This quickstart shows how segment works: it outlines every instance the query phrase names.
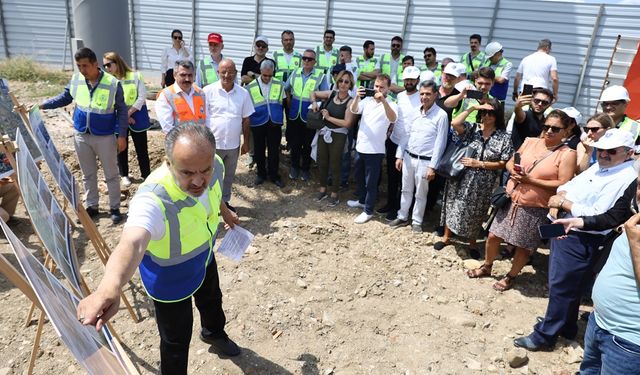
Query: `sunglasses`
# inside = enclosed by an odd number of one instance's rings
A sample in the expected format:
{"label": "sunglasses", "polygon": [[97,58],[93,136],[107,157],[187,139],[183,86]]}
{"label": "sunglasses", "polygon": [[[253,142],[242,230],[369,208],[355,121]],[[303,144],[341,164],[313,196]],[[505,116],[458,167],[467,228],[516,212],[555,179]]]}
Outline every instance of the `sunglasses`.
{"label": "sunglasses", "polygon": [[604,129],[601,127],[584,127],[584,128],[587,133],[592,132],[596,133],[597,132],[601,129]]}
{"label": "sunglasses", "polygon": [[342,83],[351,84],[351,81],[347,79],[342,79],[338,81],[338,83]]}
{"label": "sunglasses", "polygon": [[112,62],[107,63],[103,64],[103,66],[105,69],[109,69],[110,68],[112,64],[115,64]]}
{"label": "sunglasses", "polygon": [[394,48],[399,48],[403,45],[399,44],[391,44],[391,47]]}
{"label": "sunglasses", "polygon": [[483,116],[487,115],[495,116],[495,111],[491,110],[480,110],[478,113],[480,117],[485,117]]}
{"label": "sunglasses", "polygon": [[623,100],[616,100],[618,101],[603,102],[601,103],[601,107],[604,108],[608,106],[616,106],[621,105],[627,102]]}
{"label": "sunglasses", "polygon": [[175,36],[172,36],[173,39],[177,40],[181,40],[184,38],[181,36],[173,35]]}
{"label": "sunglasses", "polygon": [[256,44],[256,47],[259,48],[267,48],[267,45],[265,44]]}
{"label": "sunglasses", "polygon": [[618,153],[618,149],[597,149],[598,153],[603,152],[603,151],[607,153],[607,154],[612,156],[617,154]]}
{"label": "sunglasses", "polygon": [[542,125],[542,131],[545,133],[549,131],[550,130],[555,134],[559,133],[562,130],[566,128],[562,127],[557,127],[546,125]]}
{"label": "sunglasses", "polygon": [[546,106],[550,104],[550,101],[535,98],[534,97],[533,102],[538,105],[542,105]]}
{"label": "sunglasses", "polygon": [[311,57],[303,56],[300,58],[304,61],[315,61],[315,58]]}

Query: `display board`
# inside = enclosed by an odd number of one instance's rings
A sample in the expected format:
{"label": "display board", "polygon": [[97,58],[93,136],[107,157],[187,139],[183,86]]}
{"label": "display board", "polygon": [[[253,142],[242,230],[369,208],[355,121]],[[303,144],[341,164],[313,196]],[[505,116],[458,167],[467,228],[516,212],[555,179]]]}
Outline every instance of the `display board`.
{"label": "display board", "polygon": [[14,111],[14,106],[10,96],[9,95],[9,86],[7,81],[0,78],[0,133],[8,135],[12,141],[16,140],[17,129],[25,138],[29,150],[36,160],[40,160],[41,154],[36,144],[28,136],[28,131],[19,114]]}

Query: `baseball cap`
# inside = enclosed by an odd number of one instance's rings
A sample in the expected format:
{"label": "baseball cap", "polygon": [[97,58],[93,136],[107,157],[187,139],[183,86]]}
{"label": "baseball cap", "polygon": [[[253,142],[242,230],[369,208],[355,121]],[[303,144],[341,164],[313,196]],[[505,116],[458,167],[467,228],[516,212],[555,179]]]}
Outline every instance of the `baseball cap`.
{"label": "baseball cap", "polygon": [[435,81],[435,76],[433,72],[429,70],[425,70],[425,71],[420,72],[420,82],[431,81]]}
{"label": "baseball cap", "polygon": [[208,36],[207,41],[208,39],[208,43],[223,43],[223,40],[221,34],[217,33],[210,33]]}
{"label": "baseball cap", "polygon": [[420,76],[420,71],[417,67],[413,66],[409,66],[405,68],[402,75],[402,79],[418,79]]}
{"label": "baseball cap", "polygon": [[260,41],[264,42],[265,44],[269,45],[269,43],[267,37],[263,36],[264,35],[260,35],[256,37],[254,43],[256,43]]}
{"label": "baseball cap", "polygon": [[576,108],[572,107],[567,107],[560,110],[575,120],[577,124],[581,124],[582,122],[583,117],[579,111]]}
{"label": "baseball cap", "polygon": [[[458,65],[460,65],[456,63],[451,63],[447,64],[443,72],[446,74],[448,74],[452,75],[456,77],[459,77],[461,74],[457,66]],[[465,69],[465,73],[466,75],[466,71]]]}
{"label": "baseball cap", "polygon": [[630,99],[629,94],[625,87],[618,85],[614,85],[605,89],[602,93],[601,97],[598,101],[605,102],[621,100],[624,100],[629,103]]}
{"label": "baseball cap", "polygon": [[503,46],[498,42],[490,42],[485,48],[485,54],[486,58],[490,58],[492,57],[503,49]]}
{"label": "baseball cap", "polygon": [[593,145],[594,148],[607,150],[612,149],[623,146],[633,149],[635,145],[633,134],[629,131],[616,128],[608,129],[604,135],[596,142]]}

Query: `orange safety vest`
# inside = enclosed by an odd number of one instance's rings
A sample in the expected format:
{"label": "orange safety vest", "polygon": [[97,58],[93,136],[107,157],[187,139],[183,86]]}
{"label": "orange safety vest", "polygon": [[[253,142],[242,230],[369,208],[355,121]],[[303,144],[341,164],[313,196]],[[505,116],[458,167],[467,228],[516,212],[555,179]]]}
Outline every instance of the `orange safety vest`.
{"label": "orange safety vest", "polygon": [[201,125],[206,125],[206,112],[204,94],[200,88],[194,85],[193,104],[195,112],[191,110],[190,106],[184,98],[176,93],[174,85],[170,85],[161,91],[173,110],[174,124],[176,126],[186,122],[194,122]]}

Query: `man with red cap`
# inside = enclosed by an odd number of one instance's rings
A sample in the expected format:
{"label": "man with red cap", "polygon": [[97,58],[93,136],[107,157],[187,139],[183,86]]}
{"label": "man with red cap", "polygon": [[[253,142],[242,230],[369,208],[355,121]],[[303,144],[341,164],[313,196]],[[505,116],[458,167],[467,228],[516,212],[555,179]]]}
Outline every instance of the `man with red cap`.
{"label": "man with red cap", "polygon": [[201,60],[199,60],[197,65],[195,82],[197,86],[202,88],[219,80],[218,73],[218,64],[223,58],[222,51],[224,47],[222,35],[218,33],[210,33],[207,39],[209,46],[210,55],[206,56]]}

